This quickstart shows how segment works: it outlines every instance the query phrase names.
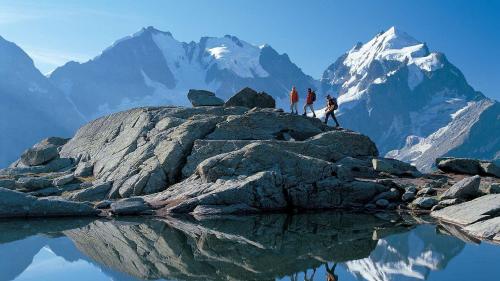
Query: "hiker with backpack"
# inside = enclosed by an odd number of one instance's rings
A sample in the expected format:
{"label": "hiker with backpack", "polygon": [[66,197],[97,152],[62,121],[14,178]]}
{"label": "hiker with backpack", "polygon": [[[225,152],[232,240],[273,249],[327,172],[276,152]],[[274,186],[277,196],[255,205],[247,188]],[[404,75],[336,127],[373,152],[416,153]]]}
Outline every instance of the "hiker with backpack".
{"label": "hiker with backpack", "polygon": [[316,100],[316,95],[314,91],[313,92],[311,88],[308,88],[308,91],[306,99],[306,103],[304,106],[304,111],[303,116],[306,116],[307,114],[306,110],[308,106],[309,107],[313,114],[314,119],[316,117],[315,112],[313,106],[313,104]]}
{"label": "hiker with backpack", "polygon": [[326,98],[327,100],[327,105],[325,111],[325,118],[324,123],[327,124],[329,116],[331,116],[336,124],[336,128],[340,126],[336,118],[334,111],[338,109],[338,105],[337,100],[329,95],[328,94]]}
{"label": "hiker with backpack", "polygon": [[[298,93],[294,85],[290,93],[290,109],[292,114],[294,114],[298,115],[298,104],[299,98]],[[295,109],[295,113],[294,111]]]}

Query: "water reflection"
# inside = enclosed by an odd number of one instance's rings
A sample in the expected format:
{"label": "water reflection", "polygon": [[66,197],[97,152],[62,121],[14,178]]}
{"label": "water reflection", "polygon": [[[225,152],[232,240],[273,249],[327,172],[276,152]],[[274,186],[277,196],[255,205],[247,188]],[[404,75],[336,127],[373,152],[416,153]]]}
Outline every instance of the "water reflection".
{"label": "water reflection", "polygon": [[[446,235],[437,234],[433,225],[413,227],[399,217],[381,218],[375,216],[349,213],[328,212],[319,214],[305,214],[289,216],[276,214],[199,220],[189,217],[161,219],[131,219],[116,221],[102,220],[0,221],[0,280],[23,279],[31,265],[44,257],[40,255],[45,251],[70,263],[83,261],[100,272],[102,278],[117,280],[277,280],[408,280],[426,280],[432,271],[445,269],[448,263],[464,249],[465,242]],[[86,280],[81,275],[68,277],[71,281]],[[85,267],[84,271],[89,272],[90,268]],[[64,273],[65,266],[59,270]]]}

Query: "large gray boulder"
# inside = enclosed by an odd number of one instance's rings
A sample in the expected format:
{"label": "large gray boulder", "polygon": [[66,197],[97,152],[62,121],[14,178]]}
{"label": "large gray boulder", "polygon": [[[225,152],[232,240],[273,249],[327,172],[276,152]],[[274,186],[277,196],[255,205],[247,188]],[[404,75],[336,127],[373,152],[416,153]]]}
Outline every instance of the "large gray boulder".
{"label": "large gray boulder", "polygon": [[276,103],[273,97],[268,94],[264,92],[259,93],[248,87],[246,87],[230,98],[225,104],[226,107],[235,106],[241,106],[249,108],[255,108],[253,107],[264,108],[275,108]]}
{"label": "large gray boulder", "polygon": [[35,166],[40,165],[46,163],[55,158],[58,157],[58,147],[63,145],[69,140],[65,139],[56,137],[52,137],[43,140],[35,145],[31,148],[27,149],[21,156],[21,162],[28,166]]}
{"label": "large gray boulder", "polygon": [[479,188],[481,179],[477,174],[476,176],[465,178],[460,181],[456,183],[443,193],[440,198],[443,199],[452,199],[456,198],[463,199],[469,199],[474,197],[478,195]]}
{"label": "large gray boulder", "polygon": [[215,96],[215,94],[209,91],[203,90],[198,90],[190,89],[187,96],[188,96],[189,101],[191,102],[193,106],[220,106],[224,105],[224,101],[221,99]]}
{"label": "large gray boulder", "polygon": [[37,198],[28,194],[3,188],[0,188],[0,217],[48,217],[71,216],[96,216],[100,212],[96,210],[89,204],[68,201],[57,197]]}
{"label": "large gray boulder", "polygon": [[395,159],[387,158],[374,158],[372,161],[374,171],[383,172],[396,175],[403,176],[420,176],[421,174],[416,168],[416,167],[409,164]]}
{"label": "large gray boulder", "polygon": [[491,218],[497,217],[500,213],[500,194],[492,194],[479,197],[473,200],[466,202],[450,206],[440,210],[432,212],[431,216],[441,219],[445,221],[464,226],[472,224],[476,222]]}
{"label": "large gray boulder", "polygon": [[441,158],[436,158],[436,167],[445,172],[449,172],[461,174],[467,174],[476,175],[481,173],[480,161],[476,159],[462,158],[458,158],[445,157]]}

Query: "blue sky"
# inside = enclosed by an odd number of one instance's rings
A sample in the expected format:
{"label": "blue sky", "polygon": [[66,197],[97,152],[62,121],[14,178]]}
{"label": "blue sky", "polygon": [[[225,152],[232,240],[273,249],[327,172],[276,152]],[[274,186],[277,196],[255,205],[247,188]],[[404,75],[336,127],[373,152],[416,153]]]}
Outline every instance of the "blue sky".
{"label": "blue sky", "polygon": [[68,60],[84,61],[95,56],[117,39],[133,33],[142,27],[151,25],[161,30],[172,32],[175,38],[184,41],[198,41],[201,36],[219,36],[231,34],[254,44],[268,43],[279,52],[286,52],[296,64],[313,77],[318,78],[329,64],[359,41],[366,42],[378,32],[394,25],[420,40],[427,43],[431,50],[444,52],[450,61],[461,69],[473,87],[491,97],[500,98],[500,1],[427,0],[411,1],[400,0],[362,1],[337,1],[319,0],[297,1],[275,0],[258,1],[228,0],[168,1],[90,0],[14,1],[0,0],[0,36],[16,43],[32,56],[37,66],[45,73]]}

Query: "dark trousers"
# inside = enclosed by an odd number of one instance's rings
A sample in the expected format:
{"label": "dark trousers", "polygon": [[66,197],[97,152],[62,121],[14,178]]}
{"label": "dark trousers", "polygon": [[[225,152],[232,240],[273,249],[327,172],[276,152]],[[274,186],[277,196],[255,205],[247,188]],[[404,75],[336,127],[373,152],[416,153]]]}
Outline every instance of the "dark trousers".
{"label": "dark trousers", "polygon": [[337,127],[339,127],[340,126],[336,118],[334,111],[328,111],[327,113],[326,111],[325,122],[326,123],[327,123],[329,118],[330,115],[334,121],[335,122]]}

